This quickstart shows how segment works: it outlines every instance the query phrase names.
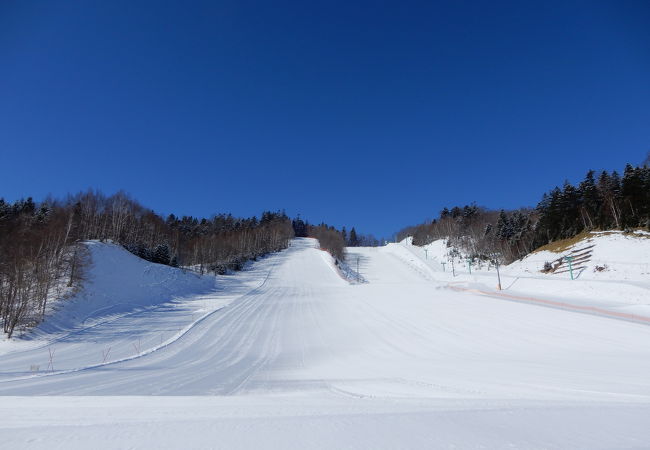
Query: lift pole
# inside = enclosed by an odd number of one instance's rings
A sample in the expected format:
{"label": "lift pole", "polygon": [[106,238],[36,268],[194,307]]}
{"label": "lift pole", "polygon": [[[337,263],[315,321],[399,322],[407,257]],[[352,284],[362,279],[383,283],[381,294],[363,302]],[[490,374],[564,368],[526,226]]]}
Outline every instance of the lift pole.
{"label": "lift pole", "polygon": [[497,258],[495,258],[495,263],[498,279],[498,290],[502,290],[501,282],[500,277],[499,267],[499,263]]}
{"label": "lift pole", "polygon": [[574,280],[572,265],[572,262],[574,257],[572,256],[566,256],[565,259],[568,263],[570,275],[571,280]]}

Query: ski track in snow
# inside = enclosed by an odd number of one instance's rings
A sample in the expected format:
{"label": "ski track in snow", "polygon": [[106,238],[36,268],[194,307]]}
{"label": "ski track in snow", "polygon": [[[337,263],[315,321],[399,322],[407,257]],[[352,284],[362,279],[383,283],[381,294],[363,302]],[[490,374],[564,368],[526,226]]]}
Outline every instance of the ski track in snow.
{"label": "ski track in snow", "polygon": [[[448,280],[402,246],[349,249],[352,258],[358,257],[366,283],[353,285],[344,281],[311,239],[296,239],[289,249],[256,262],[253,269],[224,279],[221,289],[106,318],[82,328],[0,356],[0,411],[6,419],[0,425],[8,448],[89,447],[238,448],[645,448],[650,439],[650,326],[449,290]],[[54,372],[29,373],[30,364],[47,365],[47,348],[55,348]],[[106,362],[96,361],[107,347],[115,350]]]}

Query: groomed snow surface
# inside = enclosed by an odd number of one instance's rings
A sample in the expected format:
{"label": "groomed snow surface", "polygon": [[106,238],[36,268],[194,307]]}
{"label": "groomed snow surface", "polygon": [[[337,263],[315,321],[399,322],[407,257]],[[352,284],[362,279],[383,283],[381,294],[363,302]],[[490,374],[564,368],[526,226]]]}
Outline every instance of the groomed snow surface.
{"label": "groomed snow surface", "polygon": [[[11,342],[0,342],[0,448],[220,448],[323,449],[498,448],[557,449],[650,448],[650,325],[607,313],[633,312],[641,318],[650,300],[647,278],[579,279],[573,282],[512,267],[503,270],[509,298],[494,290],[494,272],[457,273],[455,278],[432,257],[406,243],[349,250],[349,264],[356,268],[357,257],[365,283],[349,284],[338,272],[329,255],[317,249],[312,239],[295,239],[288,250],[264,258],[238,274],[214,278],[143,262],[114,245],[89,243],[94,263],[85,292],[63,305],[35,331]],[[598,307],[603,313],[540,303],[536,299]],[[638,296],[617,295],[626,285],[640,289]],[[578,284],[599,293],[592,302]]]}
{"label": "groomed snow surface", "polygon": [[[465,257],[454,258],[455,277],[452,273],[451,261],[445,240],[439,240],[423,247],[412,246],[410,238],[402,241],[401,246],[408,251],[407,263],[423,269],[437,280],[446,281],[457,288],[516,301],[531,301],[538,300],[548,306],[553,305],[585,312],[610,315],[650,324],[650,233],[643,231],[628,233],[611,231],[590,233],[586,237],[558,252],[546,251],[533,252],[521,260],[500,268],[501,282],[504,291],[497,292],[497,274],[494,266],[485,263],[472,265],[471,272]],[[551,263],[574,254],[578,256],[572,280],[567,266],[553,273],[541,273],[545,262]]]}

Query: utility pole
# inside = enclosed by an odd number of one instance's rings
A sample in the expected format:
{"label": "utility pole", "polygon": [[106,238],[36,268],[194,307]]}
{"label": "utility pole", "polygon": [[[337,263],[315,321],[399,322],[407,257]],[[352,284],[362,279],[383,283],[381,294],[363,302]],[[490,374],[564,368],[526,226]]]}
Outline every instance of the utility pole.
{"label": "utility pole", "polygon": [[429,260],[428,259],[428,249],[425,248],[424,250],[425,254],[425,259]]}
{"label": "utility pole", "polygon": [[441,262],[441,264],[443,267],[443,272],[447,271],[445,269],[445,264],[446,264],[445,262]]}
{"label": "utility pole", "polygon": [[471,259],[467,259],[469,273],[471,276]]}

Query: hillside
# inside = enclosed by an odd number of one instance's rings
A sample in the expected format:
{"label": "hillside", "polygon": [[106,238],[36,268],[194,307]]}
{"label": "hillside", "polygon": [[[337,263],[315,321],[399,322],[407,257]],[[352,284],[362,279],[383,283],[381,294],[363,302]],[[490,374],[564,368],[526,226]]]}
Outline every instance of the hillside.
{"label": "hillside", "polygon": [[[116,447],[201,448],[275,448],[510,448],[555,448],[593,449],[631,446],[650,441],[647,419],[650,409],[650,372],[649,327],[603,314],[596,316],[484,294],[494,275],[485,268],[471,276],[460,273],[455,277],[416,255],[422,249],[396,244],[378,248],[348,248],[350,262],[358,264],[366,283],[350,284],[339,275],[330,256],[319,249],[315,239],[294,239],[288,249],[254,262],[245,271],[213,280],[140,261],[112,245],[92,244],[94,277],[86,293],[51,316],[33,339],[39,346],[8,349],[0,357],[1,431],[9,448],[87,448],[95,442],[109,442]],[[566,283],[597,283],[592,280],[562,281]],[[74,324],[69,331],[53,324]],[[537,277],[535,283],[554,283]]]}
{"label": "hillside", "polygon": [[[500,294],[523,298],[532,298],[548,301],[558,301],[571,305],[596,307],[623,314],[632,314],[650,317],[650,233],[643,231],[628,233],[611,231],[585,233],[572,239],[556,242],[528,255],[520,260],[500,268],[502,289]],[[497,292],[497,274],[494,266],[488,262],[475,261],[470,270],[466,257],[461,255],[451,258],[445,240],[439,240],[422,247],[414,246],[406,239],[399,244],[405,248],[441,280],[492,294]],[[566,260],[566,256],[573,256],[573,281]],[[544,273],[545,263],[549,263],[555,270]],[[452,258],[454,263],[455,277],[451,272]],[[445,271],[440,263],[445,263]]]}
{"label": "hillside", "polygon": [[[116,244],[89,241],[83,244],[89,251],[89,265],[84,271],[83,288],[70,298],[56,300],[50,303],[45,319],[41,324],[9,340],[4,337],[0,341],[0,353],[24,351],[33,348],[42,348],[65,342],[75,342],[78,354],[75,358],[92,356],[93,362],[105,362],[128,357],[159,345],[173,338],[194,320],[200,317],[203,312],[223,305],[222,301],[210,303],[210,294],[216,291],[218,287],[214,276],[202,276],[190,271],[149,262],[132,254]],[[36,359],[25,366],[36,366],[38,372],[48,366],[49,361]],[[169,324],[174,323],[174,329],[163,329],[155,323],[158,317],[164,317]],[[63,363],[62,357],[56,357],[57,363]],[[98,335],[104,337],[99,341],[95,340]]]}
{"label": "hillside", "polygon": [[642,231],[636,231],[632,233],[625,233],[618,231],[609,231],[605,232],[588,232],[571,239],[557,241],[533,252],[522,259],[507,266],[506,273],[513,275],[518,274],[541,274],[544,268],[544,263],[548,262],[554,264],[563,263],[553,271],[547,274],[552,278],[565,277],[570,276],[567,271],[566,257],[574,255],[574,275],[575,279],[594,280],[610,280],[647,282],[650,278],[650,232]]}
{"label": "hillside", "polygon": [[135,256],[116,244],[91,241],[84,244],[90,250],[90,262],[83,290],[70,299],[62,300],[55,304],[55,309],[35,331],[35,335],[69,330],[84,326],[90,326],[98,322],[143,309],[156,307],[180,297],[208,292],[215,288],[215,278],[211,276],[201,276],[193,272],[160,264],[152,263]]}

